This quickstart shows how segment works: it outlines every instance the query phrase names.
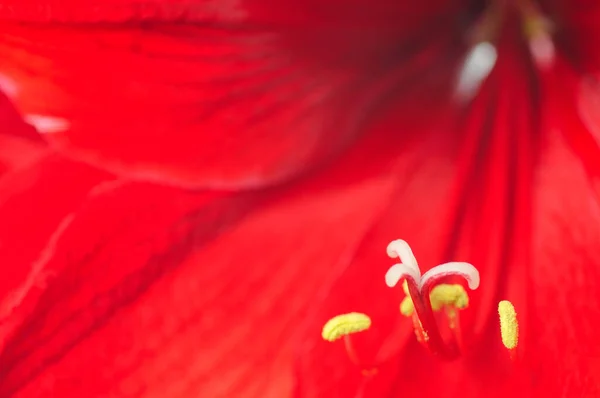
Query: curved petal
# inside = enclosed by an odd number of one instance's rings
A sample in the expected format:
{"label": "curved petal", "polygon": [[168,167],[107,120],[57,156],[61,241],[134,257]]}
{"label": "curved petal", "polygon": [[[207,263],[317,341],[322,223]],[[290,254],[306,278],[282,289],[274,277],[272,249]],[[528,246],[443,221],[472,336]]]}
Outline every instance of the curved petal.
{"label": "curved petal", "polygon": [[591,93],[580,89],[585,81],[572,67],[563,62],[558,64],[555,70],[544,76],[543,96],[547,110],[544,121],[547,133],[544,140],[545,151],[541,161],[535,198],[535,251],[530,273],[532,292],[531,310],[528,322],[531,329],[530,338],[527,342],[530,350],[531,373],[537,375],[534,384],[536,395],[557,391],[566,396],[592,396],[600,394],[600,353],[596,331],[600,314],[599,256],[600,224],[600,137],[594,114],[590,114],[593,105]]}
{"label": "curved petal", "polygon": [[600,244],[600,202],[598,192],[598,169],[594,175],[587,174],[577,154],[569,149],[561,133],[569,134],[569,130],[561,131],[564,125],[553,134],[549,134],[546,140],[547,149],[543,161],[536,193],[535,212],[536,248],[530,275],[533,288],[529,324],[531,328],[529,344],[532,372],[538,376],[535,380],[536,394],[548,395],[548,392],[559,391],[566,396],[593,396],[600,394],[600,353],[597,330],[600,313],[600,277],[599,273],[600,259],[598,248]]}
{"label": "curved petal", "polygon": [[[202,192],[188,193],[175,189],[139,183],[126,183],[93,193],[79,209],[55,241],[44,262],[46,268],[57,272],[46,284],[29,293],[18,315],[20,321],[0,357],[0,396],[31,397],[46,394],[61,396],[98,396],[102,395],[155,397],[220,396],[251,397],[257,395],[283,397],[291,391],[293,374],[292,343],[297,341],[304,318],[313,299],[341,272],[361,237],[376,218],[397,182],[389,168],[396,155],[385,138],[376,143],[365,140],[341,165],[310,181],[285,189],[235,194]],[[367,165],[358,161],[366,156],[373,158]]]}
{"label": "curved petal", "polygon": [[0,74],[14,83],[14,101],[34,125],[58,148],[75,157],[129,176],[186,185],[234,188],[259,186],[285,179],[331,157],[356,137],[373,101],[396,87],[382,78],[416,50],[413,32],[425,30],[431,36],[455,23],[452,0],[436,0],[437,7],[394,1],[328,1],[307,0],[286,3],[270,0],[229,0],[118,2],[112,1],[74,2],[18,0],[0,7]]}
{"label": "curved petal", "polygon": [[5,344],[6,335],[12,327],[6,322],[10,315],[20,306],[23,299],[36,284],[43,284],[47,276],[53,273],[34,260],[44,255],[43,251],[55,231],[60,229],[61,224],[86,197],[93,188],[111,178],[107,173],[92,169],[88,166],[67,161],[51,154],[45,154],[32,163],[8,174],[0,180],[0,256],[0,267],[2,274],[0,286],[0,348]]}

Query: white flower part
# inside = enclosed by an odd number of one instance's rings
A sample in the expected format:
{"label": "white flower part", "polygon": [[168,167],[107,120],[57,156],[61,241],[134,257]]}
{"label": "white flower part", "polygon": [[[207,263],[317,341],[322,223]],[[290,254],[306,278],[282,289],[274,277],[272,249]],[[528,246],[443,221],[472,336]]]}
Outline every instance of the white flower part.
{"label": "white flower part", "polygon": [[470,289],[474,290],[478,288],[480,283],[480,278],[478,270],[470,263],[462,262],[449,262],[437,266],[431,269],[424,274],[421,279],[419,285],[420,290],[432,279],[436,279],[447,276],[453,275],[463,277],[467,282]]}
{"label": "white flower part", "polygon": [[406,241],[399,239],[393,241],[388,244],[386,251],[390,258],[399,258],[402,263],[407,266],[415,270],[420,277],[421,272],[415,257],[410,247]]}
{"label": "white flower part", "polygon": [[385,280],[388,287],[394,287],[402,278],[407,277],[413,278],[415,282],[419,287],[421,278],[420,273],[417,268],[416,271],[414,268],[402,263],[398,263],[389,268],[385,276]]}
{"label": "white flower part", "polygon": [[497,61],[497,51],[493,44],[485,41],[477,44],[470,50],[465,59],[456,84],[455,93],[459,101],[466,102],[472,99],[478,91],[480,86],[492,71]]}
{"label": "white flower part", "polygon": [[70,122],[66,119],[62,118],[49,116],[34,114],[26,114],[24,118],[26,122],[32,125],[37,129],[40,134],[46,134],[59,133],[70,129]]}

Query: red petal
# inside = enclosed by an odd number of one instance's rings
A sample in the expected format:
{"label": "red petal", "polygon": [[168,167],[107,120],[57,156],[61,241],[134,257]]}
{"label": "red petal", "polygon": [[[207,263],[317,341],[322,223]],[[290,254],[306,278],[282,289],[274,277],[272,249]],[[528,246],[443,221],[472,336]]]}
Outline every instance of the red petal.
{"label": "red petal", "polygon": [[530,272],[532,281],[531,336],[530,340],[532,369],[539,395],[546,395],[550,392],[560,391],[564,396],[597,396],[600,392],[600,347],[598,333],[600,314],[600,211],[598,191],[591,186],[577,156],[568,150],[562,138],[555,133],[548,137],[548,148],[543,165],[545,173],[541,175],[536,200],[536,257]]}
{"label": "red petal", "polygon": [[0,178],[9,173],[15,170],[26,166],[45,154],[47,150],[44,146],[39,143],[35,143],[30,140],[8,135],[4,135],[0,133]]}
{"label": "red petal", "polygon": [[[43,251],[53,234],[76,208],[88,194],[91,189],[109,178],[107,174],[82,165],[61,159],[54,155],[39,155],[34,163],[6,175],[0,182],[0,264],[2,268],[2,278],[0,284],[0,348],[4,345],[7,333],[11,332],[13,325],[12,321],[7,322],[8,317],[21,305],[23,297],[38,284],[44,284],[53,271],[44,267],[42,258],[49,253]],[[10,146],[11,150],[17,150],[16,146]]]}
{"label": "red petal", "polygon": [[585,80],[563,62],[559,62],[554,70],[544,76],[545,90],[543,94],[548,110],[545,121],[547,134],[544,141],[546,150],[542,159],[535,199],[535,257],[530,271],[531,285],[530,348],[531,372],[535,377],[536,395],[547,395],[558,390],[562,396],[597,396],[600,392],[600,346],[597,332],[600,325],[600,200],[598,187],[600,175],[600,138],[595,124],[588,114],[591,97]]}
{"label": "red petal", "polygon": [[[492,396],[503,397],[524,383],[501,344],[496,308],[500,300],[509,298],[526,317],[524,262],[528,261],[530,233],[530,207],[534,149],[532,144],[538,128],[534,120],[533,86],[526,79],[532,70],[514,57],[515,47],[499,49],[498,63],[464,121],[454,126],[443,119],[437,130],[455,129],[456,146],[444,146],[440,138],[425,141],[402,155],[409,165],[414,158],[421,160],[413,170],[398,169],[398,177],[402,183],[380,223],[371,232],[359,248],[356,258],[328,293],[316,302],[321,307],[310,320],[308,328],[311,332],[300,355],[297,395],[301,397],[329,396],[340,397],[451,396],[471,397]],[[397,297],[395,301],[383,282],[385,270],[394,262],[383,257],[385,245],[395,238],[405,239],[412,245],[423,271],[444,261],[469,261],[479,269],[483,281],[479,290],[469,293],[471,308],[461,314],[467,357],[449,364],[431,356],[414,341],[403,351],[400,335],[413,332],[408,320],[398,327]],[[357,337],[364,356],[379,365],[379,373],[373,377],[363,377],[347,358],[342,346],[323,342],[316,332],[333,315],[354,310],[373,315],[374,330]],[[515,87],[528,90],[526,95],[514,96]]]}
{"label": "red petal", "polygon": [[48,394],[64,397],[105,395],[157,397],[200,396],[286,396],[292,385],[292,342],[296,341],[310,301],[344,268],[346,259],[376,217],[398,182],[389,169],[399,142],[381,136],[378,140],[364,142],[339,166],[316,180],[285,190],[234,195],[182,192],[174,189],[131,183],[90,197],[56,241],[44,267],[57,271],[45,288],[30,293],[24,320],[0,357],[0,395],[26,397]]}
{"label": "red petal", "polygon": [[551,15],[557,19],[556,23],[558,30],[558,39],[564,53],[570,57],[579,70],[589,72],[600,72],[600,50],[597,44],[600,39],[600,7],[597,1],[593,0],[561,0],[563,1],[553,2],[554,9]]}
{"label": "red petal", "polygon": [[45,149],[41,142],[37,142],[37,136],[34,129],[30,126],[25,124],[5,95],[0,90],[0,178],[4,174],[26,165],[36,159],[44,153]]}
{"label": "red petal", "polygon": [[[370,2],[363,0],[328,2],[311,0],[289,3],[267,0],[233,3],[225,0],[169,3],[163,1],[137,2],[25,2],[18,0],[0,10],[2,16],[0,40],[0,73],[15,85],[15,101],[31,121],[38,121],[39,129],[53,131],[47,139],[71,155],[132,176],[197,186],[241,187],[256,186],[286,178],[330,157],[352,140],[371,111],[370,106],[385,93],[398,89],[398,85],[388,80],[390,73],[407,73],[397,66],[414,54],[414,32],[425,30],[434,38],[439,30],[450,30],[456,18],[454,1],[438,0],[435,6],[394,1]],[[52,20],[43,25],[27,25],[5,22],[9,20]],[[78,22],[74,25],[62,25],[55,21]],[[90,24],[98,21],[123,24]]]}

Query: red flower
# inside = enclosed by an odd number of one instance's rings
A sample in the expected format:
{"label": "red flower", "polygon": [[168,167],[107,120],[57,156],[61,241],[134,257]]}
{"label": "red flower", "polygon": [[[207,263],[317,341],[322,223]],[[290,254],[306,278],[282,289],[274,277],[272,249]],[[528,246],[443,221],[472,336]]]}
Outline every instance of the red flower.
{"label": "red flower", "polygon": [[[29,122],[39,129],[49,147],[22,122],[4,96],[0,104],[0,262],[3,272],[0,294],[0,396],[280,397],[423,396],[589,396],[600,391],[599,299],[600,230],[597,186],[599,163],[596,74],[599,68],[600,7],[584,1],[544,2],[538,11],[525,2],[498,1],[489,7],[465,1],[416,2],[345,0],[282,2],[271,0],[135,1],[4,1],[0,5],[0,86]],[[398,237],[410,242],[423,270],[445,261],[469,261],[480,270],[481,287],[469,295],[470,306],[461,315],[463,350],[454,362],[432,356],[416,342],[411,322],[397,312],[403,289],[385,287],[384,274],[393,263],[385,256],[385,245]],[[373,327],[356,337],[355,364],[340,344],[323,342],[319,332],[329,317],[351,311],[369,313]],[[513,301],[519,315],[520,339],[514,361],[501,344],[496,306],[501,299]],[[473,40],[495,60],[474,79],[456,81]]]}

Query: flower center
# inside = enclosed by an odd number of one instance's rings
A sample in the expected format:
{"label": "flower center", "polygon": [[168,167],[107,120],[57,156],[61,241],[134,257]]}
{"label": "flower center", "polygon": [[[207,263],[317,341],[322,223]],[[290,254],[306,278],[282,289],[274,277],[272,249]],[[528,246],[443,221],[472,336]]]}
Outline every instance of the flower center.
{"label": "flower center", "polygon": [[519,21],[521,33],[527,41],[532,55],[538,66],[543,67],[550,65],[554,58],[554,45],[552,39],[552,35],[554,27],[549,18],[545,16],[536,3],[532,0],[494,0],[488,7],[476,24],[473,34],[473,39],[476,44],[484,42],[493,43],[497,43],[505,23],[512,23],[512,20],[515,16]]}
{"label": "flower center", "polygon": [[479,17],[469,35],[468,40],[471,44],[471,48],[466,56],[457,82],[456,93],[459,100],[466,101],[471,99],[477,92],[480,85],[491,72],[496,64],[498,54],[496,49],[504,34],[512,34],[503,29],[513,29],[516,23],[519,29],[519,35],[525,38],[534,62],[538,68],[545,69],[551,66],[555,57],[555,47],[552,38],[554,27],[552,23],[532,0],[494,0]]}
{"label": "flower center", "polygon": [[[415,257],[408,243],[402,240],[395,240],[388,245],[387,252],[391,258],[398,258],[400,262],[390,267],[385,276],[386,285],[393,288],[401,281],[406,296],[400,304],[400,314],[411,318],[417,340],[434,355],[444,359],[451,360],[460,356],[463,349],[459,313],[469,307],[469,297],[464,285],[441,283],[452,277],[463,279],[470,290],[478,289],[480,280],[479,273],[473,265],[465,262],[450,262],[439,265],[422,274]],[[361,367],[360,358],[354,347],[350,336],[354,333],[364,332],[370,328],[371,320],[367,315],[354,312],[333,317],[324,326],[322,332],[323,339],[332,342],[342,338],[350,360]],[[509,351],[511,358],[515,360],[518,338],[518,326],[517,317],[514,307],[509,301],[504,300],[499,303],[500,328],[503,344]],[[372,375],[372,369],[362,369],[364,374]]]}

